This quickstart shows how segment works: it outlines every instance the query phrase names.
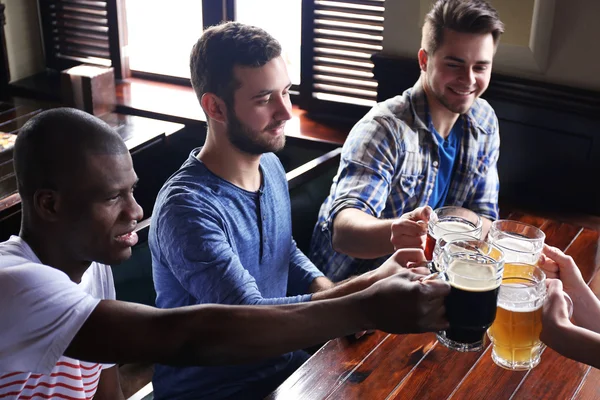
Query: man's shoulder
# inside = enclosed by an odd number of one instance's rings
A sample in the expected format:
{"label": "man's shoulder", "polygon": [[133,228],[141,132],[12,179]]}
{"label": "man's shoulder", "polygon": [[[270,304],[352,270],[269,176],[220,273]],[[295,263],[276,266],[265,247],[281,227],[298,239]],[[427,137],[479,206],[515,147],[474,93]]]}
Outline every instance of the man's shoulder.
{"label": "man's shoulder", "polygon": [[22,258],[31,261],[39,263],[39,260],[31,248],[24,239],[18,236],[12,236],[7,240],[0,243],[0,260],[5,256],[14,256]]}
{"label": "man's shoulder", "polygon": [[380,123],[383,121],[388,121],[407,122],[408,120],[412,120],[411,101],[410,96],[410,91],[407,90],[403,93],[378,103],[364,116]]}
{"label": "man's shoulder", "polygon": [[497,127],[498,123],[496,114],[492,106],[484,99],[478,98],[473,104],[467,114],[478,127],[485,133],[489,135],[493,135],[497,131]]}
{"label": "man's shoulder", "polygon": [[187,162],[164,183],[157,196],[154,209],[153,215],[157,214],[162,208],[174,205],[186,205],[191,204],[198,205],[211,202],[210,200],[213,195],[214,188],[218,183],[213,174],[206,168],[202,165],[195,165]]}
{"label": "man's shoulder", "polygon": [[14,288],[25,286],[31,286],[44,285],[50,282],[62,281],[63,282],[71,282],[69,278],[64,272],[52,267],[45,265],[22,256],[14,255],[0,256],[0,286],[5,288],[9,287]]}
{"label": "man's shoulder", "polygon": [[269,152],[270,153],[265,153],[261,155],[261,159],[260,163],[263,168],[267,168],[273,172],[279,172],[284,171],[283,166],[280,159],[275,153]]}
{"label": "man's shoulder", "polygon": [[391,144],[396,143],[400,148],[408,147],[412,148],[418,145],[418,124],[415,118],[414,112],[410,97],[410,91],[406,90],[402,95],[398,95],[377,104],[354,126],[348,137],[346,147],[358,146],[362,148],[365,141],[378,145],[385,143]]}

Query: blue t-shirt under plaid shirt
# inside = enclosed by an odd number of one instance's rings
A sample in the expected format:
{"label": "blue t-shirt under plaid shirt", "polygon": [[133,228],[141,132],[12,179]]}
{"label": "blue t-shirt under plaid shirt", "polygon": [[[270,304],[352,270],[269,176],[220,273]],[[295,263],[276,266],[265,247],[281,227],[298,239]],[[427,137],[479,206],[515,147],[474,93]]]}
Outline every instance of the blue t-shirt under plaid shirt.
{"label": "blue t-shirt under plaid shirt", "polygon": [[[234,305],[262,305],[296,303],[310,300],[309,287],[315,278],[323,275],[297,247],[291,233],[291,212],[288,186],[284,170],[278,158],[272,152],[261,156],[262,187],[258,192],[248,192],[215,175],[197,158],[200,148],[192,151],[187,161],[165,184],[158,194],[152,217],[149,238],[158,308],[172,308],[198,304],[216,303]],[[153,382],[155,399],[181,399],[262,398],[269,393],[258,394],[266,388],[272,390],[306,359],[297,351],[259,362],[234,366],[210,367],[174,367],[156,364]]]}
{"label": "blue t-shirt under plaid shirt", "polygon": [[445,204],[445,202],[450,184],[453,170],[455,163],[458,147],[462,133],[462,118],[457,119],[447,138],[444,139],[437,131],[433,125],[431,118],[428,118],[429,122],[428,125],[430,130],[433,134],[438,145],[439,153],[439,169],[433,191],[428,203],[433,209],[441,207]]}
{"label": "blue t-shirt under plaid shirt", "polygon": [[[333,220],[343,208],[355,208],[381,219],[393,219],[420,206],[428,206],[439,171],[438,145],[427,125],[426,97],[420,81],[400,95],[378,104],[353,127],[343,147],[340,165],[329,194],[321,208],[313,234],[309,257],[331,280],[338,281],[376,267],[388,257],[371,260],[356,259],[334,251],[331,243]],[[445,205],[454,205],[468,208],[491,220],[497,219],[499,183],[497,169],[500,142],[497,118],[491,106],[484,99],[477,99],[467,113],[460,116],[463,129],[451,181],[447,193]]]}

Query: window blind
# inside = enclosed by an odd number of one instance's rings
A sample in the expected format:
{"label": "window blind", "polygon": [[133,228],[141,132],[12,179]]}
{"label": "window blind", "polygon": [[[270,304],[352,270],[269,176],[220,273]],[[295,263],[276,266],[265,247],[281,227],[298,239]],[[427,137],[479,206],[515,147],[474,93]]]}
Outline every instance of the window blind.
{"label": "window blind", "polygon": [[308,92],[311,99],[305,99],[309,102],[315,100],[353,104],[363,106],[371,106],[376,103],[377,91],[377,81],[373,78],[371,55],[382,50],[384,14],[384,0],[314,0],[310,8],[304,10],[303,18],[307,15],[313,18],[304,18],[308,22],[303,26],[307,32],[303,32],[303,43],[312,43],[312,46],[304,46],[303,59],[303,90]]}
{"label": "window blind", "polygon": [[115,68],[115,75],[119,77],[122,65],[121,50],[123,34],[119,32],[120,25],[119,20],[121,9],[121,0],[39,0],[39,5],[47,67],[60,71],[82,63],[104,66],[111,66]]}

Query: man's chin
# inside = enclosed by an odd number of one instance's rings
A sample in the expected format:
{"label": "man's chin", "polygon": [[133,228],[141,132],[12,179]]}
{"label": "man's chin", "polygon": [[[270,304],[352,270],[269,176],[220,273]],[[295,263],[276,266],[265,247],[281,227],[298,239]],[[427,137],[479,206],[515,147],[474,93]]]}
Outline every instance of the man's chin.
{"label": "man's chin", "polygon": [[467,102],[469,103],[464,103],[451,105],[447,105],[446,108],[452,112],[456,114],[463,114],[467,113],[472,106],[474,102],[474,100],[472,101]]}
{"label": "man's chin", "polygon": [[131,257],[132,253],[132,248],[126,248],[114,253],[109,255],[105,255],[101,257],[97,257],[96,261],[103,264],[110,265],[116,265],[120,264],[125,261],[126,261]]}
{"label": "man's chin", "polygon": [[285,145],[285,136],[283,136],[281,140],[276,143],[275,142],[272,146],[272,150],[271,151],[275,153],[280,151],[284,149]]}

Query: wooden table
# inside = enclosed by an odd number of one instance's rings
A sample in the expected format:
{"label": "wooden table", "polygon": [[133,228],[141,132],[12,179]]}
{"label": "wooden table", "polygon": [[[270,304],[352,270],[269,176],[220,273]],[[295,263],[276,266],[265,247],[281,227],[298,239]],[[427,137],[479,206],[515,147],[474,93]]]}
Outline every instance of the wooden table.
{"label": "wooden table", "polygon": [[[496,367],[491,358],[489,340],[483,352],[461,353],[452,351],[437,342],[435,334],[389,335],[378,331],[365,339],[352,342],[345,338],[336,339],[328,342],[278,388],[268,399],[447,399],[600,399],[600,370],[565,358],[550,349],[545,350],[540,364],[529,372],[515,372]],[[573,257],[581,269],[583,276],[596,293],[600,293],[600,274],[598,274],[598,243],[599,235],[597,231],[552,220],[515,212],[504,216],[540,227],[547,235],[546,243],[560,248]]]}

